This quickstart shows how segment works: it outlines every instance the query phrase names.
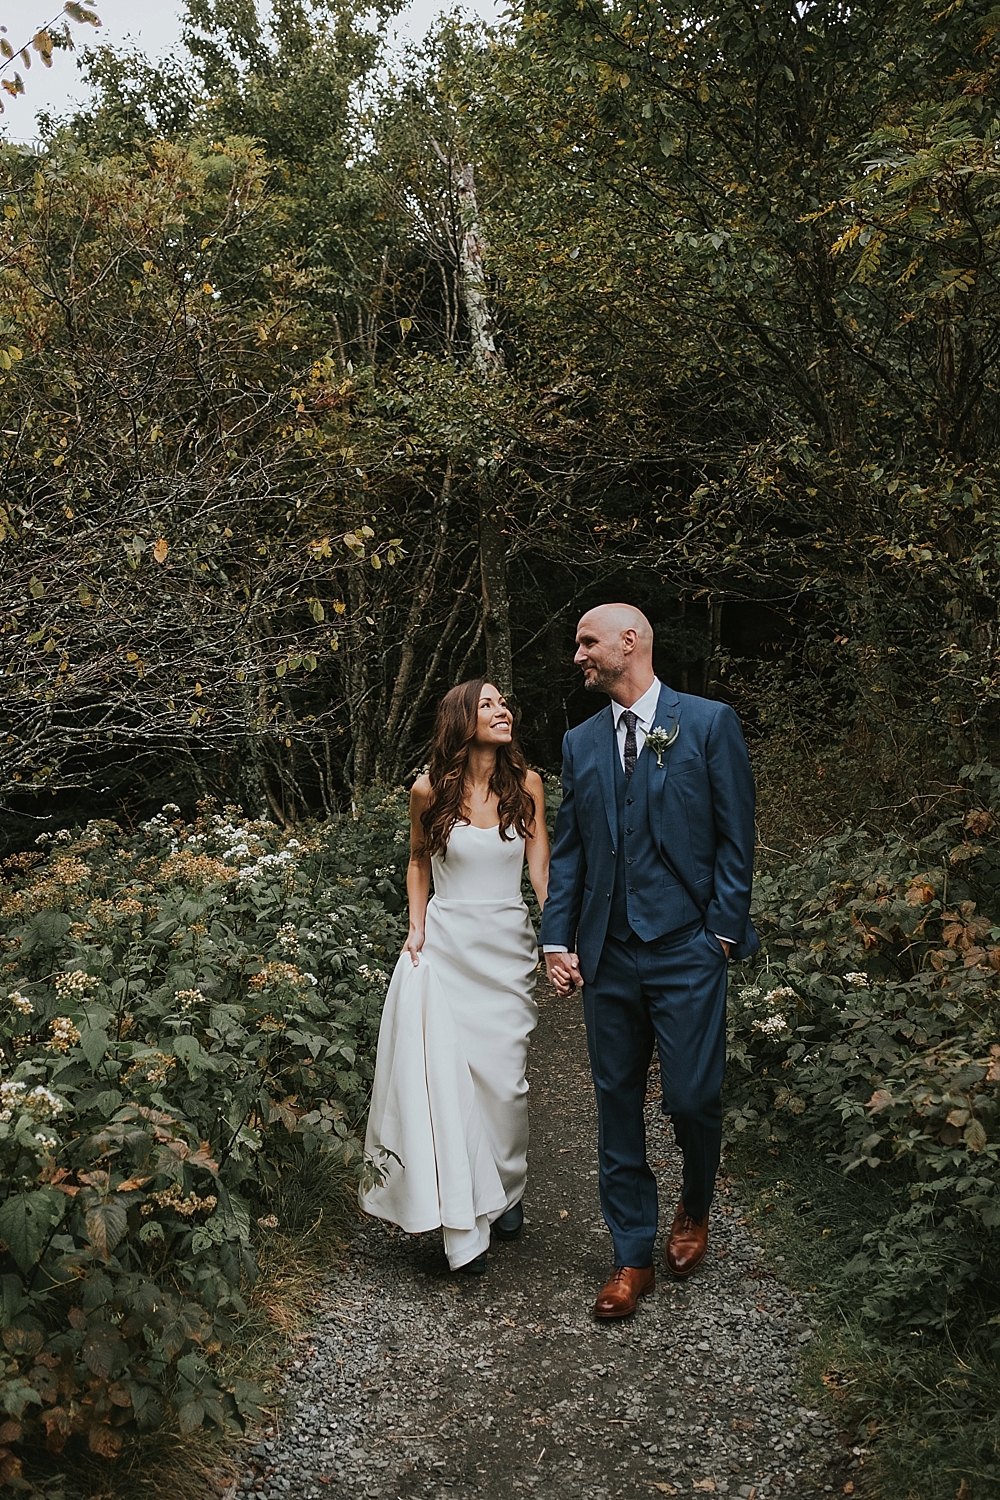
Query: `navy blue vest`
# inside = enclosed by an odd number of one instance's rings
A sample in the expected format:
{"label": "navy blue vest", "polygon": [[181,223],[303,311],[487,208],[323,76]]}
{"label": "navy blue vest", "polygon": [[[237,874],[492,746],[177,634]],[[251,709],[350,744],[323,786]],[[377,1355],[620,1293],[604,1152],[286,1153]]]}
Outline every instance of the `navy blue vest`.
{"label": "navy blue vest", "polygon": [[702,915],[683,887],[668,870],[660,856],[651,832],[649,801],[649,777],[655,774],[655,755],[643,748],[631,778],[627,783],[616,743],[614,753],[615,783],[617,814],[615,871],[611,895],[608,934],[623,941],[633,933],[644,942],[654,941],[699,919]]}

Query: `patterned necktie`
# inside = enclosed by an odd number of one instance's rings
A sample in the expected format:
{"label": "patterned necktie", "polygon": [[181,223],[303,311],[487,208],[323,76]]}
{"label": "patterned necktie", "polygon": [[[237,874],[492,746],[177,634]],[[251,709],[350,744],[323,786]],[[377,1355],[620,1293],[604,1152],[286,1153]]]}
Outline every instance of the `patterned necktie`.
{"label": "patterned necktie", "polygon": [[626,733],[624,749],[624,769],[626,781],[630,779],[635,769],[638,755],[636,736],[636,727],[638,720],[638,716],[630,710],[625,710],[621,716],[620,722],[624,722],[626,726]]}

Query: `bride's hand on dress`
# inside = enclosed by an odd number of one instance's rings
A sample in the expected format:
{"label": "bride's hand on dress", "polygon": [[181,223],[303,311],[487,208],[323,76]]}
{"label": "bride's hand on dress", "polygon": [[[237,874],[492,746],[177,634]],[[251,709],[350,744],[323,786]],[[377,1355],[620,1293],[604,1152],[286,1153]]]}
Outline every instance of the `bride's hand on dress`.
{"label": "bride's hand on dress", "polygon": [[424,944],[425,935],[423,929],[411,930],[405,943],[403,951],[409,954],[414,967],[418,966],[420,952]]}

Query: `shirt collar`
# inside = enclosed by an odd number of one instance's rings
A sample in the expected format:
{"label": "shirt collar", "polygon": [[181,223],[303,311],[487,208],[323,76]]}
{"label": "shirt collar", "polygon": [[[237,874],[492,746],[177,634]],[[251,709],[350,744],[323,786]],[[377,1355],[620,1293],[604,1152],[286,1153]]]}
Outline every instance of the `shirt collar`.
{"label": "shirt collar", "polygon": [[[655,678],[649,689],[631,707],[644,731],[654,721],[661,685],[659,679]],[[613,699],[612,705],[616,729],[620,723],[621,715],[626,711],[625,707]]]}

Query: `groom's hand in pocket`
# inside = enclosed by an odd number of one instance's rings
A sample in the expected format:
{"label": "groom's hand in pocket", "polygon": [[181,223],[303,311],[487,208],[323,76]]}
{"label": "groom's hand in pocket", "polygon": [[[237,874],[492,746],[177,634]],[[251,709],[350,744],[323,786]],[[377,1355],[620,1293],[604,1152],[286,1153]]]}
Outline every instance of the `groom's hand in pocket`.
{"label": "groom's hand in pocket", "polygon": [[582,988],[584,983],[579,967],[578,956],[574,953],[546,953],[545,958],[547,976],[561,998],[569,995],[573,989]]}

